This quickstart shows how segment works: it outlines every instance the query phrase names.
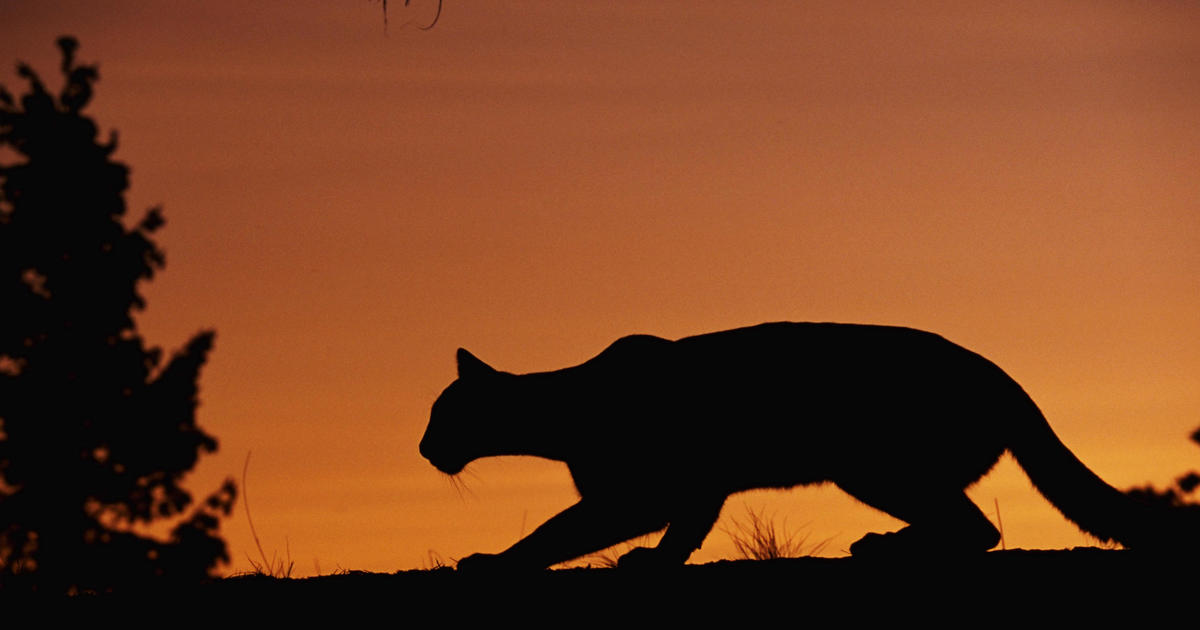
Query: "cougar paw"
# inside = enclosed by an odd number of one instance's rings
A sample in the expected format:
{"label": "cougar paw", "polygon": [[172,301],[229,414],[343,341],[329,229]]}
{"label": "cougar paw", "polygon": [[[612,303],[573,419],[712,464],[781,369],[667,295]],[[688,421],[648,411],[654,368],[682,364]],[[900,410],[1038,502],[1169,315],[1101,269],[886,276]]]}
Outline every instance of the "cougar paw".
{"label": "cougar paw", "polygon": [[670,558],[658,549],[646,547],[635,547],[623,555],[618,559],[617,567],[621,569],[643,570],[660,568],[678,565],[679,563]]}
{"label": "cougar paw", "polygon": [[498,554],[475,553],[460,559],[456,565],[456,571],[462,573],[484,574],[511,571],[516,568],[511,561]]}
{"label": "cougar paw", "polygon": [[849,547],[853,557],[868,557],[913,558],[939,554],[947,548],[927,529],[918,529],[908,526],[895,532],[883,533],[868,533]]}
{"label": "cougar paw", "polygon": [[851,544],[849,549],[852,556],[857,557],[874,557],[894,555],[898,552],[898,546],[895,532],[882,534],[873,532],[865,535],[857,541]]}

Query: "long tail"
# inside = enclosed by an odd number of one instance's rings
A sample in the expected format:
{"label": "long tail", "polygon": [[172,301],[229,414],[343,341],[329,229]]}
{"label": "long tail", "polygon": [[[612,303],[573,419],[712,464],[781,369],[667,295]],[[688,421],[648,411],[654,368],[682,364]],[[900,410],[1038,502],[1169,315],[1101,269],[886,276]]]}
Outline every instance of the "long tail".
{"label": "long tail", "polygon": [[1037,490],[1067,518],[1085,532],[1105,542],[1116,542],[1130,549],[1166,549],[1183,542],[1175,518],[1166,511],[1140,502],[1108,484],[1084,465],[1060,440],[1034,402],[1022,392],[1030,409],[1021,414],[1026,420],[1010,445],[1011,453],[1030,478]]}

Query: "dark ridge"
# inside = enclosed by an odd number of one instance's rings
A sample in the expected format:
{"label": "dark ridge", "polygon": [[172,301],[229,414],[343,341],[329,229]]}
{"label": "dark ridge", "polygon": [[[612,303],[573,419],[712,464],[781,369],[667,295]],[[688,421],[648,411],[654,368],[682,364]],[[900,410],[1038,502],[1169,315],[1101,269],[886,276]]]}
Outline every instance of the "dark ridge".
{"label": "dark ridge", "polygon": [[781,614],[790,619],[828,618],[831,613],[853,621],[930,618],[967,612],[973,624],[999,616],[1093,618],[1119,611],[1148,618],[1167,610],[1192,587],[1194,562],[1182,557],[1153,556],[1132,551],[1078,548],[1058,551],[1002,550],[962,559],[914,558],[906,562],[864,560],[860,558],[806,558],[763,561],[726,561],[651,571],[619,569],[575,569],[536,571],[520,574],[460,574],[450,567],[382,573],[353,572],[309,578],[282,579],[250,575],[227,578],[187,590],[130,592],[70,599],[69,604],[87,612],[102,612],[111,607],[141,607],[149,602],[180,610],[253,610],[275,619],[304,618],[317,611],[341,611],[358,619],[378,615],[415,622],[437,618],[455,622],[509,619],[572,625],[587,620],[669,618],[677,623],[709,622],[714,619],[768,619]]}

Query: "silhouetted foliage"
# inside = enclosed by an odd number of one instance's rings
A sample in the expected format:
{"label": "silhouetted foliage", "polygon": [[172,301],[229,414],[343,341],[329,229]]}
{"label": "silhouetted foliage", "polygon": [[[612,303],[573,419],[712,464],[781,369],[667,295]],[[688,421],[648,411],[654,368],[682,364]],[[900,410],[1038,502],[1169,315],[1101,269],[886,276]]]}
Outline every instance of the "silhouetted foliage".
{"label": "silhouetted foliage", "polygon": [[202,579],[221,561],[228,561],[225,544],[217,535],[219,515],[229,513],[237,491],[231,479],[187,515],[193,499],[180,482],[203,452],[215,452],[218,442],[195,424],[198,374],[214,342],[211,330],[197,335],[165,363],[160,348],[146,346],[131,313],[146,306],[137,286],[164,266],[164,255],[150,237],[165,223],[159,208],[151,209],[131,229],[124,222],[128,167],[110,159],[116,148],[115,132],[102,144],[93,121],[80,113],[90,100],[98,68],[75,63],[76,40],[59,38],[65,84],[58,95],[51,94],[30,66],[19,64],[17,73],[28,82],[28,93],[16,99],[0,85],[0,155],[24,160],[0,165],[0,410],[0,582],[51,591],[88,591],[152,579]]}
{"label": "silhouetted foliage", "polygon": [[[1197,528],[1194,532],[1194,536],[1200,543],[1200,503],[1188,499],[1200,484],[1200,472],[1190,471],[1176,479],[1175,485],[1160,490],[1149,484],[1129,489],[1127,493],[1143,502],[1162,507],[1184,510],[1196,513]],[[1200,428],[1189,436],[1193,442],[1200,444]]]}

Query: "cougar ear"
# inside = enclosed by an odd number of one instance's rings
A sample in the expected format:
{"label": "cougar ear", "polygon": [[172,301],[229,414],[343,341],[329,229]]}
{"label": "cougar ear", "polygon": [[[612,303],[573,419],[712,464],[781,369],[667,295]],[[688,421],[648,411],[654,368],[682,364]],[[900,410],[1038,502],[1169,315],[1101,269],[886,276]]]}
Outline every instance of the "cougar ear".
{"label": "cougar ear", "polygon": [[459,378],[465,378],[493,374],[497,371],[479,359],[463,348],[459,348],[456,355]]}

